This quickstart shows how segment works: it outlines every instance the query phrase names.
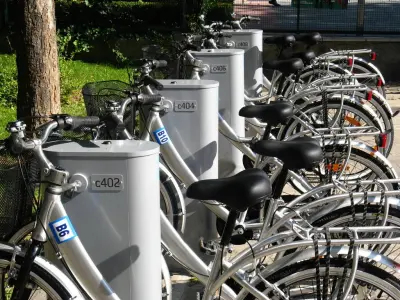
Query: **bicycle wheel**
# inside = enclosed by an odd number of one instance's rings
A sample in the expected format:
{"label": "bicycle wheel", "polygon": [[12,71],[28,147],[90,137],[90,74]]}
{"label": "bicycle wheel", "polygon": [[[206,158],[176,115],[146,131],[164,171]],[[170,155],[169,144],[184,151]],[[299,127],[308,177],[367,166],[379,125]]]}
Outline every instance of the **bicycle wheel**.
{"label": "bicycle wheel", "polygon": [[[342,126],[347,127],[357,127],[361,128],[365,126],[372,126],[378,128],[378,130],[383,131],[383,129],[380,123],[370,111],[364,109],[362,106],[350,101],[345,100],[342,107],[340,99],[329,99],[327,104],[328,126],[329,128]],[[297,112],[296,115],[299,119],[315,128],[324,128],[323,108],[322,101],[316,101],[301,107],[301,112]],[[297,119],[293,118],[286,125],[282,127],[277,138],[282,140],[290,136],[309,129]],[[372,148],[376,147],[376,141],[374,136],[357,137],[357,141],[361,141]],[[373,132],[372,128],[363,130],[359,128],[358,132]]]}
{"label": "bicycle wheel", "polygon": [[[310,222],[312,226],[321,228],[324,227],[354,227],[377,226],[381,226],[383,214],[378,203],[362,205],[359,204],[354,206],[354,216],[351,208],[347,206],[330,212],[316,220]],[[361,247],[369,249],[382,254],[390,258],[395,261],[399,261],[400,251],[396,244],[388,244],[386,245],[367,246],[362,245]],[[400,227],[400,210],[395,206],[390,206],[387,220],[384,226],[393,226]],[[393,232],[387,232],[382,234],[381,238],[398,238],[400,234]],[[349,237],[345,234],[341,234],[337,233],[335,234],[331,234],[331,238],[340,239],[345,239]],[[361,238],[378,238],[377,233],[363,233]],[[304,250],[304,248],[298,248],[285,251],[285,256],[299,250]],[[297,238],[294,240],[298,241],[301,239]]]}
{"label": "bicycle wheel", "polygon": [[[356,300],[381,299],[400,299],[400,282],[396,277],[373,265],[360,261],[355,275],[355,279],[349,294],[346,300],[352,299]],[[266,280],[280,288],[291,300],[310,299],[318,299],[315,260],[308,260],[287,266],[277,271],[273,274],[266,276]],[[346,261],[342,259],[335,258],[330,260],[329,267],[327,291],[327,299],[331,299],[334,292],[341,282]],[[278,296],[275,297],[271,289],[262,282],[256,285],[256,288],[261,291],[266,295],[275,299],[283,299]],[[327,264],[325,258],[320,258],[320,287],[323,292],[322,281],[327,272]],[[251,300],[256,298],[243,292],[243,297],[238,297],[237,299]]]}
{"label": "bicycle wheel", "polygon": [[[76,295],[70,293],[64,283],[56,278],[45,269],[40,266],[35,262],[32,267],[28,284],[25,289],[27,293],[25,299],[41,299],[62,300],[75,299]],[[6,300],[10,299],[13,289],[13,279],[9,277],[8,272],[11,260],[12,253],[0,249],[0,274],[1,278],[0,297],[1,300]],[[15,267],[19,270],[20,265],[23,261],[24,257],[20,255],[16,255],[16,263]]]}
{"label": "bicycle wheel", "polygon": [[[299,81],[296,85],[296,89],[294,89],[295,84],[293,75],[290,80],[286,80],[283,89],[282,95],[287,98],[294,94],[303,87],[307,86],[316,80],[328,76],[346,75],[344,74],[350,75],[350,72],[337,65],[331,64],[330,63],[329,70],[322,68],[318,68],[318,66],[309,66],[302,70],[299,76]],[[333,85],[337,84],[337,80],[332,81],[325,81],[325,85]]]}
{"label": "bicycle wheel", "polygon": [[[366,96],[365,93],[355,92],[353,97],[357,97],[362,103],[363,101],[363,106],[367,106],[375,113],[383,127],[383,132],[386,132],[387,138],[386,146],[383,150],[381,147],[381,153],[388,157],[392,148],[394,141],[394,128],[392,115],[387,106],[383,103],[384,99],[380,98],[374,92],[372,95],[372,100],[365,101]],[[338,95],[337,99],[340,98]]]}
{"label": "bicycle wheel", "polygon": [[[327,158],[328,166],[325,162],[321,162],[320,166],[310,171],[304,170],[297,171],[313,186],[317,186],[326,181],[326,172],[328,171],[332,172],[332,175],[338,175],[339,172],[343,172],[339,180],[342,182],[356,182],[360,180],[389,179],[394,179],[396,178],[389,167],[374,156],[355,148],[352,148],[348,162],[345,165],[345,160],[342,153],[347,153],[347,145],[337,145],[333,150],[334,146],[329,146],[325,147],[325,158]],[[386,183],[388,190],[393,190],[398,189],[398,183]],[[366,190],[370,190],[373,186],[365,186]]]}
{"label": "bicycle wheel", "polygon": [[[352,73],[355,74],[375,74],[380,75],[371,65],[373,64],[368,62],[358,57],[355,57],[353,61],[353,68]],[[383,81],[381,86],[377,86],[377,80],[375,79],[357,79],[360,83],[364,84],[372,88],[372,89],[376,89],[385,99],[386,97],[385,87],[383,83]],[[349,68],[347,65],[347,58],[344,63],[339,63],[341,62],[337,61],[341,66],[345,68]]]}
{"label": "bicycle wheel", "polygon": [[[351,226],[355,227],[374,226],[382,224],[382,212],[378,204],[370,205],[370,204],[365,207],[362,205],[355,205],[354,208],[355,215],[353,216],[352,210],[346,207],[328,213],[312,223],[313,226],[318,227],[340,227]],[[387,245],[380,245],[372,248],[376,251],[396,261],[399,261],[400,249],[394,245],[389,244]],[[393,226],[400,227],[400,210],[393,206],[390,206],[387,220],[384,226]],[[399,237],[399,234],[394,232],[387,232],[382,235],[382,238],[394,238]],[[365,238],[370,238],[377,237],[376,233],[364,233],[362,237]],[[343,238],[344,236],[336,233],[332,238]]]}

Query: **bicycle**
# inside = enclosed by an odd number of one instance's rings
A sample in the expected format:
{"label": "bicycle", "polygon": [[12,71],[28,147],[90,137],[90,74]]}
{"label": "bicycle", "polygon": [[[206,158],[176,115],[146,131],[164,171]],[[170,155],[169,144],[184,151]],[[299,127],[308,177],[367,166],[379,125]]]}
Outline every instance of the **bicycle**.
{"label": "bicycle", "polygon": [[[366,126],[365,132],[371,131],[374,127],[382,131],[383,129],[379,123],[375,121],[371,111],[359,112],[357,103],[353,104],[349,100],[343,104],[343,100],[337,100],[328,104],[329,111],[334,111],[333,117],[329,117],[329,127],[334,126],[338,119],[337,114],[346,112],[349,116],[349,120],[345,126],[353,126],[350,121],[353,115],[358,121],[360,126]],[[219,130],[224,138],[226,138],[245,155],[245,166],[252,166],[251,160],[255,162],[256,158],[249,149],[245,147],[244,143],[249,143],[252,138],[243,139],[235,135],[234,132],[224,120],[222,116],[220,116]],[[264,129],[267,125],[268,121],[264,119],[264,123],[260,123],[256,118],[261,118],[267,111],[263,112],[263,107],[258,105],[252,108],[252,112],[247,115],[243,114],[249,124],[257,129],[258,133],[262,136],[264,135]],[[371,167],[375,170],[381,169],[391,178],[396,178],[396,174],[388,161],[377,152],[376,156],[373,160],[378,159],[380,167]],[[365,148],[364,144],[358,142],[354,142],[352,147],[357,148],[359,152],[351,157],[362,155],[363,159],[354,159],[360,164],[372,153],[376,154],[373,148]],[[296,103],[298,99],[304,99],[306,94],[310,98],[310,96],[321,94],[321,87],[317,86],[300,92],[287,100]],[[327,86],[325,92],[337,93],[342,90],[366,90],[361,86]],[[320,108],[321,102],[311,100],[295,108],[295,115],[300,114],[301,118],[304,115],[302,109],[311,105],[315,108]],[[292,132],[292,129],[288,131],[284,131],[288,126],[282,126],[278,134],[279,139],[287,138],[288,134]],[[311,122],[308,120],[303,121],[296,116],[294,123],[297,125],[299,121],[307,130],[315,121]],[[202,68],[197,66],[192,69],[191,79],[200,79],[199,74]],[[152,94],[153,92],[150,85],[143,83],[140,87],[142,88],[142,92]],[[194,61],[194,64],[199,65],[202,63],[197,60],[187,51],[186,56],[188,61]],[[371,137],[378,133],[370,134],[368,133],[364,135]],[[372,139],[372,143],[376,145],[375,139]],[[339,146],[335,151],[339,152],[340,146]],[[97,103],[90,106],[94,107],[98,105]],[[293,121],[289,121],[288,124],[293,124]],[[157,87],[161,84],[153,84]],[[150,75],[145,73],[146,78]],[[367,127],[371,123],[372,127]],[[286,118],[290,119],[291,115]],[[364,156],[362,153],[368,154]],[[279,114],[279,111],[274,112]],[[307,183],[304,188],[307,188]]]}
{"label": "bicycle", "polygon": [[[263,171],[254,169],[245,171],[230,178],[197,182],[188,188],[188,196],[197,199],[214,198],[232,207],[214,262],[211,269],[206,266],[183,241],[170,223],[161,212],[163,244],[177,260],[181,262],[206,285],[203,299],[212,300],[216,292],[222,299],[241,299],[248,294],[261,299],[271,299],[267,296],[269,292],[283,299],[289,299],[298,289],[297,285],[290,289],[295,283],[304,268],[296,264],[289,264],[287,259],[275,263],[273,272],[256,265],[256,270],[248,269],[261,257],[287,249],[296,248],[300,246],[313,246],[317,240],[316,254],[306,251],[301,252],[308,263],[308,276],[314,273],[315,261],[310,258],[321,255],[326,251],[332,256],[332,279],[324,266],[329,263],[325,261],[317,267],[329,284],[335,279],[344,282],[329,293],[343,295],[345,299],[349,293],[354,294],[353,287],[358,290],[368,285],[367,290],[376,293],[397,299],[399,295],[399,284],[395,277],[374,266],[359,262],[357,258],[368,258],[391,268],[396,264],[389,259],[366,254],[358,245],[368,243],[380,244],[398,242],[399,239],[359,239],[356,233],[369,232],[371,228],[328,229],[334,232],[354,232],[349,240],[319,240],[311,238],[300,242],[285,243],[263,250],[259,250],[269,244],[297,234],[292,231],[279,233],[252,247],[253,255],[243,255],[232,264],[223,259],[224,253],[235,227],[237,213],[255,205],[261,204],[272,191],[267,176]],[[80,276],[72,276],[73,282],[58,270],[50,268],[41,257],[36,257],[37,250],[46,238],[45,229],[51,240],[55,238],[49,228],[43,228],[41,224],[47,224],[50,220],[67,215],[60,200],[62,192],[81,187],[81,183],[76,180],[68,184],[63,184],[59,177],[51,177],[47,188],[36,228],[33,234],[32,243],[24,259],[16,248],[0,244],[0,254],[10,266],[7,276],[17,276],[12,298],[16,300],[21,291],[25,293],[36,286],[24,284],[36,277],[35,282],[54,299],[85,299],[74,284],[79,284],[94,300],[119,299],[115,293],[106,295],[100,287],[108,285],[87,256],[82,264],[79,256],[85,253],[78,236],[67,242],[58,245],[58,249],[66,260],[68,266]],[[24,140],[24,126],[20,123],[10,123],[8,127],[11,132],[12,148],[20,153],[27,150],[32,150],[36,157],[56,175],[60,172],[68,177],[67,172],[55,169],[43,154],[41,147],[51,130],[64,125],[54,121],[43,126],[44,134],[40,139]],[[346,276],[339,276],[351,260],[344,260],[337,256],[349,252],[353,262],[349,280],[345,283]],[[291,276],[286,282],[291,284],[282,285],[282,276],[271,275],[285,273],[278,265],[290,266],[295,279]],[[229,286],[222,284],[230,277],[243,287],[238,295]],[[98,118],[84,118],[79,120],[79,125],[95,126],[99,122]],[[400,230],[393,227],[374,227],[373,231],[392,232]],[[79,247],[73,259],[68,259],[67,252]],[[268,289],[262,292],[258,283],[261,279]],[[223,190],[231,191],[231,197],[224,196]],[[315,283],[308,288],[313,290],[309,296],[315,292]],[[336,247],[350,242],[350,247]],[[72,118],[72,124],[77,124],[78,120]],[[246,195],[245,202],[240,195]],[[220,277],[221,268],[225,270]],[[239,181],[247,183],[238,185]],[[319,232],[328,232],[323,229]],[[17,271],[20,263],[21,269]]]}

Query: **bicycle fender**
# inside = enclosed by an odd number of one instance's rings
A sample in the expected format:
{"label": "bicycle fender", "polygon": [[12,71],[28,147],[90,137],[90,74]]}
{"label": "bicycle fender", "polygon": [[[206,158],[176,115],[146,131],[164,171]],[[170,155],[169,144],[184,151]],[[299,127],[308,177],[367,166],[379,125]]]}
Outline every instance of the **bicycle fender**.
{"label": "bicycle fender", "polygon": [[[53,277],[64,286],[64,287],[71,295],[73,300],[85,300],[84,296],[81,293],[75,284],[59,269],[54,265],[41,256],[36,257],[34,262],[40,267],[45,270]],[[7,252],[12,253],[14,252],[14,247],[4,243],[0,243],[0,249]],[[19,251],[18,255],[23,257],[24,253],[20,252]]]}
{"label": "bicycle fender", "polygon": [[[306,220],[311,224],[318,220],[322,218],[327,214],[345,207],[352,207],[350,199],[347,199],[342,201],[339,203],[335,203],[334,209],[333,207],[329,205],[321,210],[314,214],[309,218]],[[395,197],[387,197],[387,201],[389,202],[389,205],[397,209],[400,209],[400,199],[399,199]],[[374,204],[378,205],[380,203],[381,197],[382,196],[368,196],[366,201],[370,204]],[[364,197],[355,197],[354,200],[354,204],[357,205],[364,205]]]}
{"label": "bicycle fender", "polygon": [[389,160],[383,154],[362,142],[360,141],[352,141],[352,147],[369,154],[370,155],[376,158],[384,164],[388,169],[393,177],[394,178],[398,178],[397,174],[394,168]]}
{"label": "bicycle fender", "polygon": [[170,181],[174,187],[174,191],[175,197],[178,201],[177,200],[178,209],[181,211],[182,215],[182,219],[181,232],[183,233],[185,229],[186,223],[186,206],[182,192],[177,181],[170,171],[169,171],[167,167],[161,163],[159,164],[160,168],[160,179],[163,181],[161,182]]}
{"label": "bicycle fender", "polygon": [[[266,278],[274,273],[279,270],[289,265],[294,264],[300,261],[307,260],[315,258],[315,254],[314,249],[306,249],[306,250],[295,252],[286,256],[285,256],[269,265],[261,272],[261,277]],[[379,263],[393,270],[397,273],[400,271],[400,265],[393,260],[376,252],[370,250],[359,248],[359,257],[367,259],[374,262]],[[349,250],[349,246],[332,246],[331,249],[331,257],[336,259],[340,255],[347,255]],[[262,281],[259,276],[256,276],[250,281],[250,285],[255,286]],[[240,300],[244,299],[245,295],[245,291],[243,288],[239,293],[236,300]],[[319,251],[320,255],[326,254],[327,247],[323,246],[319,246]]]}
{"label": "bicycle fender", "polygon": [[367,61],[360,57],[354,57],[354,60],[359,61],[363,63],[368,65],[373,71],[375,73],[381,78],[383,84],[385,85],[385,80],[381,72],[375,65],[370,62]]}

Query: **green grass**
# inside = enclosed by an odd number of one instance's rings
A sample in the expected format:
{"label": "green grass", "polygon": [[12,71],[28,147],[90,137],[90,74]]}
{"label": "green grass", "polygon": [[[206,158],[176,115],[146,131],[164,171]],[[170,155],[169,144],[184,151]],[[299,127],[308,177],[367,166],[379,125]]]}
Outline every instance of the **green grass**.
{"label": "green grass", "polygon": [[[120,69],[113,66],[107,65],[87,63],[80,61],[72,61],[60,60],[61,84],[61,92],[62,112],[74,115],[85,115],[85,110],[81,90],[84,84],[89,82],[109,80],[119,80],[127,82],[128,81],[128,77],[126,69]],[[16,119],[16,107],[12,104],[0,104],[0,139],[4,139],[9,134],[4,130],[7,123]],[[0,55],[0,73],[11,78],[12,74],[16,74],[15,55]]]}

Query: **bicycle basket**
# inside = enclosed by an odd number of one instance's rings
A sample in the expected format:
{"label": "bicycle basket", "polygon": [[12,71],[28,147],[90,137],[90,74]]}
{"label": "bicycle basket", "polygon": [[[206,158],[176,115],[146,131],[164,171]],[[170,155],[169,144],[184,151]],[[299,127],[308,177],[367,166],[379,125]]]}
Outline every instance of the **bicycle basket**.
{"label": "bicycle basket", "polygon": [[106,81],[94,82],[85,84],[82,90],[86,111],[88,116],[97,116],[101,117],[105,115],[105,103],[109,100],[121,102],[123,100],[127,98],[127,94],[123,91],[131,90],[131,86],[124,82],[116,80]]}
{"label": "bicycle basket", "polygon": [[0,237],[1,241],[7,241],[19,229],[33,220],[33,201],[34,185],[30,183],[36,181],[39,177],[39,170],[38,165],[31,153],[24,154],[18,157],[10,153],[5,146],[5,141],[0,141]]}

